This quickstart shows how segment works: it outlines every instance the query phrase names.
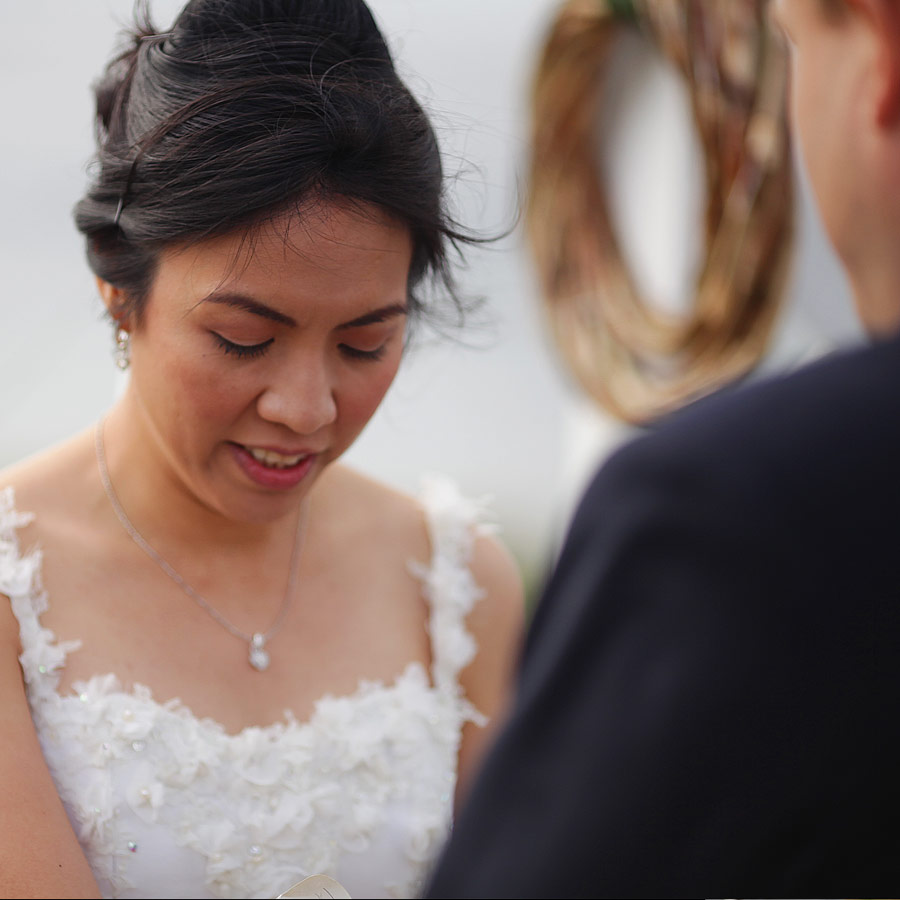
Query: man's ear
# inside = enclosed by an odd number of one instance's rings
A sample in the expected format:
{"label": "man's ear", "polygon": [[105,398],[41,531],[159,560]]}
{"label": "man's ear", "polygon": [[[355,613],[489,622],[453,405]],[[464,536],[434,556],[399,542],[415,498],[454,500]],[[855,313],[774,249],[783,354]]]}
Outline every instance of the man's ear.
{"label": "man's ear", "polygon": [[847,0],[849,6],[857,13],[863,15],[872,31],[877,49],[877,60],[878,94],[876,100],[877,125],[886,128],[900,127],[900,4],[895,0]]}

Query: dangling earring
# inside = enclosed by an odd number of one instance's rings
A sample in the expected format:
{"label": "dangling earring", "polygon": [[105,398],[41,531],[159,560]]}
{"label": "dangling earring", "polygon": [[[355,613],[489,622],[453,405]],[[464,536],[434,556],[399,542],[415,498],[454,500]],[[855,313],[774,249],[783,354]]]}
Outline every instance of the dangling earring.
{"label": "dangling earring", "polygon": [[119,369],[123,371],[127,370],[130,364],[131,350],[130,343],[131,337],[130,332],[119,326],[115,332],[115,344],[114,357],[115,363]]}

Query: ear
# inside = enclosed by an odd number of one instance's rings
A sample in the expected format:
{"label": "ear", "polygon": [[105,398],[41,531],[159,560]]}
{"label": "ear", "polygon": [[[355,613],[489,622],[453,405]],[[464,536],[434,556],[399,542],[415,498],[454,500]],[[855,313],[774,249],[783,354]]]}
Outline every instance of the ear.
{"label": "ear", "polygon": [[130,330],[130,316],[128,312],[125,296],[121,289],[97,276],[95,280],[101,298],[111,318],[116,322],[117,326]]}
{"label": "ear", "polygon": [[900,5],[894,0],[846,0],[852,10],[863,15],[872,31],[877,50],[877,58],[878,94],[876,100],[876,108],[877,124],[885,129],[900,127]]}

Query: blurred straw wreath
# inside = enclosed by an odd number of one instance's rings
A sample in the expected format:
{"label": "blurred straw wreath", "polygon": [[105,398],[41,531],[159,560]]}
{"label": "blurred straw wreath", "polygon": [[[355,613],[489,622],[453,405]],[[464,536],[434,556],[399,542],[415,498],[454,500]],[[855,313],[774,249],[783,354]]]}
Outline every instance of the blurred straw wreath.
{"label": "blurred straw wreath", "polygon": [[[526,219],[552,330],[565,358],[586,390],[613,415],[629,423],[643,423],[748,373],[763,357],[782,297],[792,234],[792,167],[785,112],[786,50],[766,19],[766,0],[569,0],[561,5],[545,42],[533,87],[531,189]],[[686,83],[704,159],[706,206],[702,224],[704,255],[699,267],[691,309],[676,316],[639,292],[620,252],[600,172],[596,114],[612,45],[622,29],[639,29],[676,69]]]}

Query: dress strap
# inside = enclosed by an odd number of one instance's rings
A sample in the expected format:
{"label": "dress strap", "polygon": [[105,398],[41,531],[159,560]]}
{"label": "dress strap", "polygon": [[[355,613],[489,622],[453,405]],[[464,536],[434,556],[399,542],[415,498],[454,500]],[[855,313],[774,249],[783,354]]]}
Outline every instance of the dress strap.
{"label": "dress strap", "polygon": [[430,609],[428,629],[432,647],[432,679],[439,689],[456,695],[460,693],[458,678],[460,671],[471,662],[477,651],[476,641],[466,626],[466,618],[484,592],[475,581],[470,568],[471,558],[476,535],[492,530],[486,523],[485,501],[465,498],[453,482],[446,477],[430,476],[424,480],[420,496],[431,544],[430,564],[410,563],[411,572],[422,581],[424,594]]}
{"label": "dress strap", "polygon": [[0,492],[0,592],[6,594],[10,599],[33,594],[38,577],[40,565],[40,555],[36,552],[24,557],[20,553],[17,529],[29,524],[33,519],[33,514],[19,513],[15,508],[14,491],[12,487],[5,487]]}
{"label": "dress strap", "polygon": [[24,554],[20,551],[18,529],[33,521],[33,514],[18,512],[15,507],[14,489],[8,486],[0,490],[0,593],[9,597],[12,610],[18,622],[22,651],[19,658],[29,692],[32,696],[54,692],[59,680],[59,671],[65,663],[67,653],[80,647],[81,641],[57,642],[54,634],[40,624],[40,616],[47,610],[48,602],[41,581],[42,554],[38,548]]}

